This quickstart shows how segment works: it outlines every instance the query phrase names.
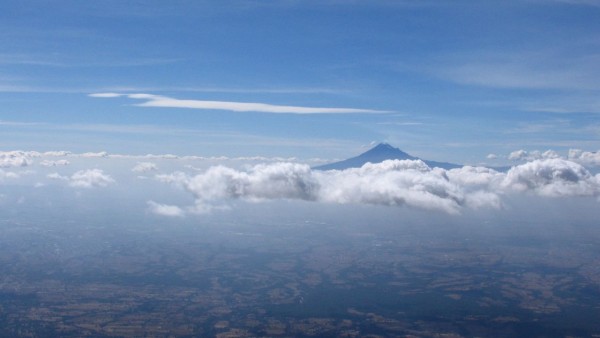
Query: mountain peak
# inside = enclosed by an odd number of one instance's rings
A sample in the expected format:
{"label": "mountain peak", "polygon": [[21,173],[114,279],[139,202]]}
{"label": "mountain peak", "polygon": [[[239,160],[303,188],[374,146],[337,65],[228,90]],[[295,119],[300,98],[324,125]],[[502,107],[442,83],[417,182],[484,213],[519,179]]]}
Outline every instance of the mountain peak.
{"label": "mountain peak", "polygon": [[[331,169],[341,170],[349,168],[356,168],[360,167],[366,163],[379,163],[388,160],[417,160],[418,158],[408,154],[399,149],[394,147],[387,143],[379,143],[374,147],[367,151],[357,156],[338,162],[328,164],[316,167],[313,169],[322,170],[333,170]],[[425,163],[432,167],[436,167],[447,168],[445,169],[460,167],[459,165],[448,163],[423,160]]]}
{"label": "mountain peak", "polygon": [[389,144],[384,142],[377,144],[376,146],[371,149],[371,150],[380,149],[398,149],[396,148],[395,148]]}
{"label": "mountain peak", "polygon": [[373,163],[381,162],[387,159],[417,159],[399,149],[394,147],[387,143],[379,143],[374,147],[362,154],[358,156],[358,157]]}

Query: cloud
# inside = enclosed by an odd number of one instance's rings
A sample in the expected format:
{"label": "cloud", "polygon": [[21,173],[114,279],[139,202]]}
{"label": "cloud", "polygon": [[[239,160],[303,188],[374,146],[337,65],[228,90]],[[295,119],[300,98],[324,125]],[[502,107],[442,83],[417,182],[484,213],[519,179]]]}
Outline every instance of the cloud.
{"label": "cloud", "polygon": [[84,188],[105,187],[115,182],[113,178],[108,175],[104,174],[103,170],[97,169],[89,169],[87,170],[81,170],[76,172],[70,177],[61,175],[57,173],[52,173],[47,175],[48,178],[56,180],[60,180],[68,182],[68,185],[73,187],[80,188]]}
{"label": "cloud", "polygon": [[57,160],[55,161],[47,160],[43,160],[39,162],[39,164],[46,167],[65,166],[70,164],[71,163],[67,160],[63,160],[65,159],[61,160]]}
{"label": "cloud", "polygon": [[589,171],[579,164],[574,162],[562,159],[546,159],[542,160],[537,160],[514,167],[510,169],[501,183],[501,186],[516,191],[524,191],[533,192],[543,196],[553,197],[570,196],[596,196],[600,194],[600,176],[592,176]]}
{"label": "cloud", "polygon": [[186,211],[196,213],[207,213],[214,209],[227,207],[229,201],[235,199],[257,202],[278,199],[288,199],[340,204],[366,204],[390,206],[404,206],[444,212],[457,215],[464,209],[492,208],[497,209],[502,208],[504,198],[521,193],[536,196],[554,198],[584,196],[596,197],[600,195],[600,174],[594,176],[578,163],[558,158],[545,158],[515,166],[505,173],[488,168],[467,166],[449,170],[429,167],[420,160],[390,160],[374,164],[368,163],[361,167],[342,170],[312,171],[307,165],[283,162],[256,165],[241,171],[223,166],[214,166],[199,174],[191,176],[181,172],[154,176],[157,180],[182,187],[194,196],[196,202]]}
{"label": "cloud", "polygon": [[30,153],[21,151],[9,151],[7,152],[0,152],[0,168],[19,167],[24,167],[32,164],[31,155]]}
{"label": "cloud", "polygon": [[[511,153],[509,157],[514,160],[525,160],[529,162],[513,166],[508,172],[499,172],[490,168],[466,166],[449,170],[431,168],[420,160],[390,160],[375,164],[369,163],[359,168],[325,171],[312,171],[308,165],[284,161],[249,165],[250,161],[270,160],[262,157],[245,157],[246,165],[237,169],[221,165],[197,169],[193,173],[176,172],[153,176],[157,181],[178,186],[190,193],[194,198],[194,203],[187,207],[148,203],[152,212],[166,214],[206,213],[218,209],[228,208],[232,200],[242,200],[252,203],[283,199],[339,204],[364,204],[411,207],[457,214],[465,209],[488,208],[502,208],[504,199],[516,194],[556,198],[576,196],[600,197],[600,174],[595,176],[584,167],[583,163],[600,164],[600,153],[571,149],[566,159],[551,149],[543,152],[520,150]],[[130,159],[131,171],[140,173],[157,171],[156,163],[145,161],[151,158],[171,158],[158,155],[146,156],[112,155],[105,152],[77,154],[62,152],[13,151],[0,153],[7,167],[30,165],[32,159],[38,159],[41,166],[55,167],[69,164],[68,159],[52,158],[52,156],[81,157],[96,162],[99,156],[104,161],[125,158]],[[113,178],[99,169],[79,170],[70,176],[52,172],[47,178],[61,181],[70,186],[80,188],[105,187],[116,182]],[[17,173],[0,171],[0,180],[17,178],[26,171],[20,169]],[[195,156],[174,157],[184,166],[188,160],[209,159]]]}
{"label": "cloud", "polygon": [[100,152],[88,152],[80,154],[77,155],[77,156],[86,158],[90,158],[107,157],[108,155],[108,153],[104,151]]}
{"label": "cloud", "polygon": [[437,168],[431,169],[423,161],[399,160],[390,160],[375,164],[367,164],[360,168],[349,169],[340,171],[312,171],[308,165],[284,162],[256,165],[244,171],[221,166],[211,167],[203,173],[191,177],[178,171],[172,174],[155,176],[159,181],[174,184],[182,187],[194,195],[196,212],[207,212],[216,207],[221,207],[233,198],[256,202],[275,199],[289,199],[344,204],[350,203],[395,206],[404,205],[456,214],[463,206],[474,207],[499,207],[499,200],[494,193],[481,191],[474,185],[466,189],[451,181],[447,175],[447,171]]}
{"label": "cloud", "polygon": [[[172,154],[149,154],[139,155],[127,154],[109,153],[105,151],[95,152],[74,153],[69,151],[48,151],[44,152],[30,151],[18,151],[0,151],[0,167],[14,167],[27,166],[33,164],[33,158],[61,157],[78,158],[109,158],[147,160],[184,160],[217,161],[241,161],[268,162],[297,161],[296,157],[286,157],[246,156],[233,157],[221,156],[176,155]],[[67,165],[71,163],[66,160],[44,160],[40,161],[40,165],[45,166],[52,166]],[[309,159],[308,162],[317,161],[332,161],[329,159]],[[146,166],[152,163],[146,162]],[[140,165],[139,169],[143,168]]]}
{"label": "cloud", "polygon": [[585,165],[594,166],[600,166],[600,152],[593,152],[585,151],[578,149],[570,149],[568,153],[568,159]]}
{"label": "cloud", "polygon": [[489,159],[497,159],[498,157],[498,155],[491,153],[487,155],[486,158]]}
{"label": "cloud", "polygon": [[525,150],[517,150],[510,153],[508,157],[509,160],[518,161],[531,161],[543,159],[565,159],[585,166],[596,167],[600,166],[600,151],[586,151],[579,149],[569,149],[567,156],[562,156],[552,150],[548,150],[543,152],[536,150],[529,152]]}
{"label": "cloud", "polygon": [[104,187],[115,182],[110,176],[105,174],[102,170],[98,169],[90,169],[86,170],[81,170],[73,174],[70,179],[69,185],[73,187],[85,188],[100,187]]}
{"label": "cloud", "polygon": [[197,200],[206,201],[240,198],[253,201],[272,199],[292,199],[315,200],[318,189],[318,183],[313,177],[309,165],[290,163],[276,163],[274,164],[260,164],[253,167],[248,171],[240,171],[222,166],[211,167],[205,173],[187,178],[180,175],[174,179],[182,183],[187,190],[193,193]]}
{"label": "cloud", "polygon": [[180,207],[171,205],[160,204],[153,201],[148,201],[147,203],[149,207],[150,212],[151,212],[158,215],[172,217],[182,217],[184,216],[184,212]]}
{"label": "cloud", "polygon": [[536,150],[529,152],[525,150],[518,150],[510,153],[508,157],[509,160],[518,161],[531,161],[541,159],[553,159],[560,158],[559,154],[552,150],[548,150],[543,152]]}
{"label": "cloud", "polygon": [[69,179],[69,177],[60,175],[61,174],[55,173],[51,173],[47,175],[47,178],[54,180],[61,180],[68,181]]}
{"label": "cloud", "polygon": [[430,169],[426,164],[419,160],[415,161],[407,160],[389,160],[375,164],[368,163],[360,168],[350,169],[339,171],[327,171],[317,175],[324,186],[319,195],[322,201],[338,203],[359,203],[394,206],[406,205],[426,209],[439,210],[454,214],[458,213],[460,208],[465,202],[465,193],[458,185],[451,183],[443,169]]}
{"label": "cloud", "polygon": [[468,187],[473,187],[486,188],[501,180],[504,176],[504,174],[490,168],[480,167],[465,166],[463,167],[449,170],[445,173],[452,182],[465,188]]}
{"label": "cloud", "polygon": [[252,112],[275,113],[300,114],[318,114],[361,113],[384,113],[385,111],[369,109],[345,108],[304,107],[300,106],[275,105],[266,103],[244,102],[218,101],[179,99],[150,94],[140,93],[125,94],[113,93],[94,93],[89,95],[90,97],[101,98],[107,98],[126,97],[130,99],[143,100],[145,101],[136,105],[144,107],[157,107],[180,108],[207,110],[224,110],[238,112]]}
{"label": "cloud", "polygon": [[527,158],[528,154],[528,152],[524,150],[517,150],[512,152],[511,152],[508,157],[509,160],[524,160]]}
{"label": "cloud", "polygon": [[318,183],[312,175],[311,169],[308,165],[293,163],[276,163],[272,164],[260,164],[252,167],[247,171],[241,171],[223,166],[213,166],[200,175],[189,176],[181,172],[165,175],[155,175],[156,179],[162,182],[173,184],[182,187],[195,196],[195,205],[190,208],[190,212],[200,214],[209,212],[215,209],[227,208],[225,203],[232,199],[241,199],[254,202],[277,199],[317,200]]}
{"label": "cloud", "polygon": [[62,157],[68,156],[72,154],[71,152],[67,151],[47,151],[42,154],[43,156]]}
{"label": "cloud", "polygon": [[143,173],[151,171],[155,171],[159,169],[158,168],[156,164],[149,162],[139,162],[130,170],[134,171],[132,172]]}
{"label": "cloud", "polygon": [[20,177],[20,175],[16,173],[12,172],[8,172],[1,169],[0,170],[0,182],[4,181],[6,179],[16,179]]}

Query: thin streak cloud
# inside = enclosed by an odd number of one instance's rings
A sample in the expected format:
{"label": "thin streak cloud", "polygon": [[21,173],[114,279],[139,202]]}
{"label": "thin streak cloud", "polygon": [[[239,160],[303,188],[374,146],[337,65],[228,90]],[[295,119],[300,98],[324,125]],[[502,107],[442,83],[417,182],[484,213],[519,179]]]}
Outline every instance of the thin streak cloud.
{"label": "thin streak cloud", "polygon": [[369,109],[351,108],[304,107],[300,106],[276,105],[264,103],[248,102],[215,101],[201,100],[178,99],[157,95],[141,93],[128,94],[113,93],[93,93],[88,96],[98,98],[109,98],[126,97],[131,99],[144,100],[144,102],[137,104],[137,106],[146,107],[181,108],[208,110],[224,110],[238,112],[255,112],[272,113],[295,114],[337,114],[360,113],[386,113],[386,111]]}

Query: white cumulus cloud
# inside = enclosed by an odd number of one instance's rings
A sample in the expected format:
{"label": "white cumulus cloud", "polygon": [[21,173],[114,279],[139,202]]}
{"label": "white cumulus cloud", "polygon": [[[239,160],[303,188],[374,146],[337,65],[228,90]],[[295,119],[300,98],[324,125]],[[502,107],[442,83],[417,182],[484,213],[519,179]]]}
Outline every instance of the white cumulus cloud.
{"label": "white cumulus cloud", "polygon": [[88,152],[77,155],[78,156],[85,158],[90,158],[107,157],[108,155],[108,153],[104,151],[100,152]]}
{"label": "white cumulus cloud", "polygon": [[181,175],[176,176],[172,179],[181,182],[187,190],[193,193],[199,201],[210,201],[237,198],[242,198],[256,201],[266,199],[299,199],[312,200],[316,198],[318,183],[313,177],[309,165],[290,163],[277,163],[275,164],[260,164],[253,167],[248,171],[240,171],[223,166],[210,167],[205,173],[182,179]]}
{"label": "white cumulus cloud", "polygon": [[494,183],[500,181],[503,177],[505,175],[493,169],[482,167],[464,166],[464,167],[448,170],[447,175],[451,181],[463,187],[484,188],[488,187]]}
{"label": "white cumulus cloud", "polygon": [[568,153],[568,159],[580,163],[584,165],[595,166],[600,166],[600,151],[593,152],[580,150],[581,149],[570,149]]}
{"label": "white cumulus cloud", "polygon": [[100,169],[88,169],[86,170],[81,170],[76,172],[71,176],[64,176],[57,173],[52,173],[47,175],[48,178],[55,180],[60,180],[68,182],[68,185],[73,187],[80,188],[84,188],[105,187],[115,182],[113,178],[106,174]]}
{"label": "white cumulus cloud", "polygon": [[600,177],[591,175],[589,171],[579,164],[574,162],[562,159],[545,159],[543,160],[537,160],[513,167],[508,172],[501,183],[501,186],[508,189],[518,191],[528,191],[536,193],[543,196],[555,197],[568,196],[596,196],[600,194]]}
{"label": "white cumulus cloud", "polygon": [[531,161],[541,159],[553,159],[562,157],[559,154],[552,150],[548,150],[543,152],[536,150],[529,152],[525,150],[518,150],[510,153],[508,157],[509,160],[518,161]]}
{"label": "white cumulus cloud", "polygon": [[362,203],[394,206],[395,205],[405,205],[428,209],[441,210],[451,213],[458,213],[461,205],[465,202],[464,192],[456,185],[450,182],[444,170],[438,169],[430,169],[426,164],[419,160],[390,160],[375,164],[367,163],[363,167],[337,171],[327,171],[317,174],[324,188],[320,191],[320,199],[327,202],[344,203]]}
{"label": "white cumulus cloud", "polygon": [[31,155],[30,153],[21,151],[8,151],[6,152],[0,152],[0,168],[19,167],[24,167],[32,164]]}
{"label": "white cumulus cloud", "polygon": [[102,170],[98,169],[89,169],[87,170],[82,170],[78,171],[71,176],[70,179],[69,185],[74,187],[85,188],[100,187],[104,187],[115,182],[110,176],[105,174]]}
{"label": "white cumulus cloud", "polygon": [[[368,163],[361,167],[343,170],[313,171],[307,165],[283,162],[256,165],[244,170],[238,170],[223,166],[214,166],[197,175],[190,175],[180,172],[154,176],[159,181],[177,185],[192,193],[195,198],[195,205],[186,209],[190,212],[203,213],[226,206],[230,199],[241,199],[254,202],[276,199],[292,199],[328,203],[351,204],[368,204],[392,206],[407,206],[456,214],[465,208],[502,208],[503,198],[520,193],[543,197],[600,196],[600,174],[595,176],[578,163],[560,158],[545,158],[515,166],[507,172],[500,172],[489,168],[468,166],[449,170],[429,167],[420,160],[390,160],[374,164]],[[546,153],[545,157],[553,157],[553,153]]]}
{"label": "white cumulus cloud", "polygon": [[184,217],[184,210],[177,206],[171,205],[160,204],[153,201],[148,201],[147,203],[149,207],[150,212],[158,215],[172,217]]}
{"label": "white cumulus cloud", "polygon": [[47,156],[58,157],[62,157],[71,155],[72,153],[68,151],[48,151],[46,152],[45,152],[41,155]]}
{"label": "white cumulus cloud", "polygon": [[[344,204],[348,203],[399,206],[403,205],[458,214],[462,207],[500,207],[498,195],[480,188],[482,178],[469,178],[470,184],[467,188],[451,180],[447,171],[437,168],[431,169],[421,160],[390,160],[375,164],[369,163],[360,168],[325,171],[312,171],[308,165],[285,162],[255,165],[247,170],[237,170],[223,166],[215,166],[198,175],[190,176],[180,172],[167,175],[156,175],[159,181],[179,185],[194,195],[196,202],[193,209],[199,212],[207,212],[216,207],[222,207],[231,199],[242,199],[252,201],[259,201],[275,199],[291,199]],[[471,176],[480,176],[489,181],[497,172],[472,169]],[[456,176],[458,172],[451,174]]]}

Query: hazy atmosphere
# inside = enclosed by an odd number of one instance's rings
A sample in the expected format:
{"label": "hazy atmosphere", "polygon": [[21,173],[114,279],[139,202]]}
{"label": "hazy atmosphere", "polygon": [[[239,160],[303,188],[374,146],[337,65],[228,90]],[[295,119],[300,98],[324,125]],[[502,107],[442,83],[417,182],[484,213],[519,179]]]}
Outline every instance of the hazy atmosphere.
{"label": "hazy atmosphere", "polygon": [[453,337],[586,337],[600,335],[600,225],[600,2],[591,0],[449,1],[335,1],[39,1],[0,1],[0,336],[31,337],[292,337],[438,337],[443,334]]}

